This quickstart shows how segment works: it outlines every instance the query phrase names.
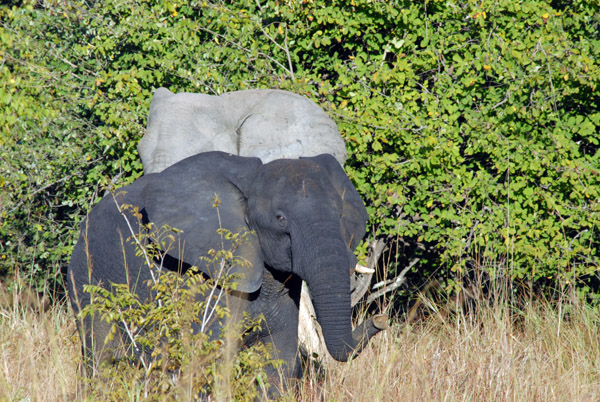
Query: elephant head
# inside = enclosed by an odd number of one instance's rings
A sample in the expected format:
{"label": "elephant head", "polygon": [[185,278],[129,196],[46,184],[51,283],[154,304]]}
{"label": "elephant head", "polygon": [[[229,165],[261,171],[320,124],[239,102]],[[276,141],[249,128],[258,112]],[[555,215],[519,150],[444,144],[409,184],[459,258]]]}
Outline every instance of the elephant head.
{"label": "elephant head", "polygon": [[364,335],[370,336],[383,327],[382,323],[368,321],[353,333],[351,326],[350,283],[349,271],[357,263],[353,251],[364,235],[368,216],[362,200],[336,160],[328,154],[298,159],[281,159],[263,164],[256,158],[245,158],[219,152],[210,152],[191,157],[166,169],[147,185],[143,193],[148,218],[159,225],[165,223],[183,230],[181,242],[187,244],[182,257],[188,264],[196,264],[199,256],[208,249],[216,247],[212,234],[218,227],[215,213],[205,208],[216,192],[221,200],[221,224],[228,229],[248,228],[256,233],[256,239],[239,252],[252,264],[252,268],[235,271],[244,274],[244,279],[238,283],[237,289],[246,292],[255,292],[261,285],[263,268],[294,274],[307,282],[329,352],[336,360],[346,360],[359,346]]}
{"label": "elephant head", "polygon": [[364,235],[366,222],[368,217],[363,202],[338,163],[332,156],[325,154],[298,160],[280,159],[263,165],[256,173],[247,192],[247,216],[249,227],[257,232],[265,264],[272,269],[297,275],[307,283],[328,351],[336,360],[345,361],[364,345],[363,341],[385,327],[384,322],[368,321],[353,333],[351,325],[350,277],[348,273],[356,264],[356,258],[353,251]]}

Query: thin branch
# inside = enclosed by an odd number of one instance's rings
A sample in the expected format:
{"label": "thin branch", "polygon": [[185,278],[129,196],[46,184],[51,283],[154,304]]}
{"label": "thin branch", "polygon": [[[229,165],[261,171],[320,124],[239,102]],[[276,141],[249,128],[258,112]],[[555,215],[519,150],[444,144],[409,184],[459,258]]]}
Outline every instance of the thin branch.
{"label": "thin branch", "polygon": [[542,38],[540,37],[536,47],[536,52],[538,48],[542,51],[546,59],[546,62],[548,70],[548,76],[550,84],[553,106],[555,112],[557,111],[557,107],[555,95],[555,89],[553,83],[551,74],[550,61],[546,52],[541,42]]}
{"label": "thin branch", "polygon": [[201,328],[200,332],[204,333],[205,330],[209,321],[212,317],[220,300],[223,293],[223,289],[219,287],[219,293],[216,300],[214,304],[211,309],[211,301],[215,295],[215,291],[218,287],[219,280],[220,280],[225,267],[225,259],[222,259],[220,263],[220,268],[216,278],[215,279],[208,298],[206,300],[205,310],[203,316]]}
{"label": "thin branch", "polygon": [[[136,351],[139,355],[139,358],[146,371],[149,372],[150,367],[148,367],[143,357],[143,354],[141,353],[137,343],[135,340],[134,336],[129,327],[126,320],[121,318],[121,322],[124,327],[127,334],[132,344]],[[123,313],[120,309],[119,312],[122,316],[124,314]]]}
{"label": "thin branch", "polygon": [[295,75],[294,75],[290,52],[287,42],[288,34],[288,30],[286,26],[285,32],[285,36],[284,41],[285,46],[286,47],[282,46],[269,35],[259,22],[256,22],[258,26],[266,37],[285,53],[288,61],[289,69],[287,69],[277,62],[282,67],[287,70],[293,80],[295,80]]}
{"label": "thin branch", "polygon": [[509,100],[510,94],[506,94],[508,95],[501,101],[492,107],[491,110],[493,110],[500,106]]}
{"label": "thin branch", "polygon": [[[223,35],[213,31],[204,27],[197,28],[202,31],[206,32],[216,37],[222,38],[225,42],[242,50],[248,54],[252,54],[251,50],[244,47],[235,42],[229,40]],[[262,52],[257,52],[257,55],[262,56],[271,61],[287,72],[293,77],[293,72],[288,70],[285,66],[278,61],[272,57]]]}
{"label": "thin branch", "polygon": [[[72,173],[57,180],[45,185],[41,188],[37,189],[29,194],[29,198],[31,198],[35,195],[41,192],[46,190],[51,187],[66,181],[79,173],[77,171],[76,173]],[[14,207],[10,210],[10,214],[11,213],[18,209],[26,200],[22,199],[16,203]],[[98,161],[103,158],[98,158],[92,161],[86,162],[86,165],[89,165]]]}
{"label": "thin branch", "polygon": [[465,245],[464,250],[467,251],[470,247],[472,240],[474,234],[476,229],[480,222],[479,220],[476,220],[474,225],[473,225],[471,229]]}
{"label": "thin branch", "polygon": [[114,193],[111,193],[112,197],[117,209],[124,219],[132,236],[140,250],[141,250],[145,258],[146,263],[149,268],[152,279],[155,284],[158,282],[154,274],[154,269],[153,271],[154,264],[150,260],[145,246],[141,244],[140,240],[134,231],[132,226],[124,212],[123,212],[114,195]]}
{"label": "thin branch", "polygon": [[406,279],[405,277],[409,270],[421,259],[415,258],[404,268],[398,276],[394,279],[389,280],[380,282],[374,285],[372,289],[376,289],[381,288],[380,290],[374,293],[370,294],[367,300],[367,304],[372,302],[379,297],[398,288],[404,283]]}
{"label": "thin branch", "polygon": [[[216,290],[225,270],[226,262],[225,258],[221,258],[219,269],[208,297],[206,303],[200,332],[204,333],[208,323],[212,317],[223,294],[223,289],[219,287],[219,293],[216,298],[216,300],[211,309],[211,302],[215,294]],[[216,192],[215,194],[214,203],[216,207],[219,228],[223,230],[219,206],[220,201]],[[225,250],[224,236],[220,231],[221,243],[221,249]]]}

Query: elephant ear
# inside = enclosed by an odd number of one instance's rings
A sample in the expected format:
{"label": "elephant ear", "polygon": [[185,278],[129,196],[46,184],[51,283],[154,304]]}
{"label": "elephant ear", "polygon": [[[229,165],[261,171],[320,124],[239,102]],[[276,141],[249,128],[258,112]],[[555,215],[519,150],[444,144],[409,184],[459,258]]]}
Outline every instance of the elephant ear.
{"label": "elephant ear", "polygon": [[[181,233],[172,233],[177,238],[172,247],[166,251],[168,255],[183,263],[198,267],[201,271],[214,278],[219,274],[219,264],[208,264],[200,258],[208,256],[209,250],[229,249],[228,241],[223,239],[217,232],[221,227],[234,233],[249,230],[246,221],[246,201],[245,192],[255,170],[262,164],[259,158],[240,157],[221,152],[208,152],[192,156],[177,163],[157,174],[145,187],[142,193],[142,198],[148,219],[154,225],[155,231],[165,225],[181,230]],[[249,235],[249,241],[242,244],[233,254],[247,259],[251,266],[232,265],[227,273],[241,275],[237,283],[236,290],[248,293],[258,290],[262,282],[263,264],[258,238],[254,235]],[[216,196],[220,201],[217,208],[215,200]]]}
{"label": "elephant ear", "polygon": [[322,166],[329,174],[329,178],[335,189],[341,197],[343,202],[341,219],[342,233],[348,247],[353,251],[366,233],[366,224],[368,220],[368,215],[363,201],[350,180],[339,163],[332,155],[326,154],[322,154],[317,156],[302,158],[312,160]]}

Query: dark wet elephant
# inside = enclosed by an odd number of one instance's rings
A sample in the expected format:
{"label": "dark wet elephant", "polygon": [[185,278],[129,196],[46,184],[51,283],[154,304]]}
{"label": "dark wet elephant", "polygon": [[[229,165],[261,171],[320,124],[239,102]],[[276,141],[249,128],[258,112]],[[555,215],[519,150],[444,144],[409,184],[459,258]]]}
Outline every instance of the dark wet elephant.
{"label": "dark wet elephant", "polygon": [[[153,222],[157,228],[165,224],[182,230],[179,241],[186,244],[184,251],[176,250],[171,257],[179,265],[197,265],[208,276],[216,274],[198,262],[211,249],[219,248],[220,238],[215,234],[220,225],[233,231],[248,229],[256,232],[251,242],[240,248],[239,253],[253,265],[249,268],[233,267],[234,271],[243,274],[237,286],[234,308],[249,312],[252,316],[265,315],[264,329],[250,339],[273,344],[277,357],[286,361],[285,376],[294,377],[299,374],[298,351],[298,307],[302,279],[308,284],[318,320],[322,328],[328,351],[336,360],[345,361],[362,349],[370,338],[386,326],[385,316],[374,316],[352,331],[351,324],[350,287],[349,271],[356,261],[353,251],[364,235],[367,216],[364,204],[339,164],[332,156],[326,154],[302,159],[280,159],[264,164],[257,158],[246,158],[220,152],[209,152],[193,156],[175,164],[160,173],[145,175],[132,184],[106,196],[89,214],[82,227],[79,240],[74,250],[68,272],[69,294],[73,308],[77,312],[90,302],[88,293],[83,292],[83,286],[90,283],[108,287],[110,283],[127,283],[127,278],[139,278],[136,292],[142,295],[149,294],[144,280],[150,277],[148,266],[131,243],[123,241],[131,230],[129,226],[135,219],[117,208],[117,204],[138,206],[145,221]],[[103,341],[108,329],[88,318],[79,328],[86,352],[101,358]],[[211,205],[215,192],[219,195],[221,223]]]}

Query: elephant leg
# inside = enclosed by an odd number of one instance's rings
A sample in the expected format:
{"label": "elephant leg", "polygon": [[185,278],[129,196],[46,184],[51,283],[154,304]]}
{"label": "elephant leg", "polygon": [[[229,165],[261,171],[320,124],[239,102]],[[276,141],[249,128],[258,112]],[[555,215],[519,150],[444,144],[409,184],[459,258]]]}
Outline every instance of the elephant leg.
{"label": "elephant leg", "polygon": [[[295,385],[295,380],[301,378],[301,362],[298,347],[299,300],[300,298],[301,280],[297,279],[297,286],[288,287],[289,292],[283,292],[278,299],[271,304],[271,309],[264,312],[267,318],[266,329],[262,342],[272,346],[273,358],[280,360],[284,363],[276,369],[270,367],[269,376],[272,383],[285,389]],[[293,285],[289,283],[286,285]]]}
{"label": "elephant leg", "polygon": [[269,393],[275,396],[279,390],[286,390],[288,386],[288,379],[295,379],[300,377],[301,371],[300,359],[298,353],[298,319],[301,282],[300,278],[292,274],[275,272],[265,268],[262,286],[258,297],[250,302],[246,311],[254,317],[263,316],[264,320],[261,324],[261,329],[248,335],[244,341],[247,346],[259,342],[264,344],[270,349],[272,358],[282,361],[282,365],[275,367],[268,365],[265,369],[267,373],[270,386]]}
{"label": "elephant leg", "polygon": [[251,336],[253,343],[259,342],[264,344],[271,352],[271,358],[283,362],[280,366],[267,365],[265,369],[268,379],[269,386],[268,393],[271,398],[278,397],[287,390],[295,385],[294,381],[301,377],[301,366],[298,351],[297,324],[297,319],[295,325],[280,327],[269,325],[269,319],[267,318],[259,335]]}
{"label": "elephant leg", "polygon": [[276,373],[279,377],[281,375],[284,379],[291,378],[299,378],[301,373],[300,370],[300,361],[298,349],[297,325],[291,325],[272,333],[263,340],[264,343],[272,345],[273,357],[275,359],[283,360],[284,364]]}

